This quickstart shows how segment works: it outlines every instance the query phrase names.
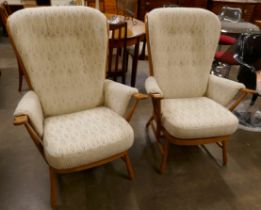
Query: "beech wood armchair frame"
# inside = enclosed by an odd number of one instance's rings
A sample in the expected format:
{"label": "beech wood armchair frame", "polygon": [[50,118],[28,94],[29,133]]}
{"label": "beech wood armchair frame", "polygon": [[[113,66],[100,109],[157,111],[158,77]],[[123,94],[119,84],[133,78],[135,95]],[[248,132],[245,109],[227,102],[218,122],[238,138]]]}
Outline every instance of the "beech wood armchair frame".
{"label": "beech wood armchair frame", "polygon": [[[57,176],[60,174],[64,174],[76,172],[85,170],[103,165],[119,158],[123,160],[126,166],[128,172],[128,176],[130,180],[134,179],[135,173],[128,154],[128,150],[104,159],[102,160],[79,166],[71,168],[63,169],[57,169],[49,165],[44,153],[43,142],[43,138],[39,135],[32,122],[29,115],[25,115],[15,116],[14,119],[13,124],[17,126],[20,125],[24,125],[35,145],[41,154],[43,158],[49,167],[50,185],[50,200],[52,209],[56,209],[57,195],[58,190],[57,187]],[[11,29],[7,23],[7,29],[10,39],[11,43],[13,47],[21,68],[24,73],[24,75],[28,84],[29,90],[33,90],[31,82],[27,72],[20,55],[17,49],[13,39]],[[125,115],[125,119],[129,122],[130,121],[139,102],[140,101],[149,97],[145,94],[140,93],[136,93],[131,96],[134,100],[131,106],[128,110]]]}

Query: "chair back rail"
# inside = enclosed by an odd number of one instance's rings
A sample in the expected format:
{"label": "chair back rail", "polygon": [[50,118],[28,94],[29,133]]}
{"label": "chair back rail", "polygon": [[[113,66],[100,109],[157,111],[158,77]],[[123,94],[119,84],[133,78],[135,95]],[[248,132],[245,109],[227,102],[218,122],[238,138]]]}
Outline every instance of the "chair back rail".
{"label": "chair back rail", "polygon": [[126,63],[126,59],[127,53],[126,55],[127,37],[127,22],[119,22],[121,23],[114,24],[110,24],[109,27],[110,32],[111,36],[109,42],[109,49],[108,62],[107,77],[112,77],[116,82],[117,78],[117,77],[121,76],[122,78],[122,82],[125,83],[126,78],[127,67]]}

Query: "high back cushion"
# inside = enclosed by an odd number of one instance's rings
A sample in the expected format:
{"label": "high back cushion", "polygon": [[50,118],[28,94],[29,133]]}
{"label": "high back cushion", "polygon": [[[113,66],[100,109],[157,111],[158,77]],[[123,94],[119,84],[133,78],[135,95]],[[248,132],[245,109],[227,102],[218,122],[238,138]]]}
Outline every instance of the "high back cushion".
{"label": "high back cushion", "polygon": [[216,15],[209,11],[203,9],[189,8],[162,8],[160,9],[156,9],[147,14],[147,19],[149,38],[149,43],[151,51],[151,57],[153,69],[153,73],[163,93],[165,98],[176,98],[199,97],[205,94],[208,82],[209,74],[220,34],[220,23]]}
{"label": "high back cushion", "polygon": [[78,111],[95,107],[103,103],[103,86],[105,77],[108,37],[106,17],[97,10],[85,7],[63,7],[46,7],[21,10],[13,14],[8,21],[9,30],[13,39],[13,41],[22,60],[34,91],[38,94],[44,111],[45,116],[59,115]]}

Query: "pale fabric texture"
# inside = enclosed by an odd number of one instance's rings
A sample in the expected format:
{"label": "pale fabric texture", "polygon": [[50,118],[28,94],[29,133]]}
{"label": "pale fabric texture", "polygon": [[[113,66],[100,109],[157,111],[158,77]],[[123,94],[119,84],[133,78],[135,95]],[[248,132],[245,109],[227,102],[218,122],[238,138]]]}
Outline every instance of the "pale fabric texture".
{"label": "pale fabric texture", "polygon": [[133,94],[138,93],[138,90],[135,88],[130,87],[110,80],[105,80],[104,88],[105,106],[106,106],[117,113],[122,116],[124,115],[128,106],[130,99]]}
{"label": "pale fabric texture", "polygon": [[44,119],[41,105],[38,97],[35,93],[34,91],[30,91],[26,93],[20,101],[14,113],[14,116],[27,115],[32,123],[38,134],[41,136],[43,135],[43,123]]}
{"label": "pale fabric texture", "polygon": [[[10,17],[9,22],[10,30],[14,38],[14,42],[23,61],[34,90],[27,93],[18,105],[14,115],[27,114],[39,134],[43,136],[43,144],[46,160],[53,167],[59,169],[66,169],[88,164],[110,157],[128,150],[133,143],[134,137],[132,128],[120,114],[124,113],[131,94],[138,92],[137,89],[107,81],[105,83],[105,72],[108,40],[107,23],[105,16],[95,9],[73,6],[75,7],[56,7],[25,9],[17,12]],[[103,105],[108,105],[113,111]]]}
{"label": "pale fabric texture", "polygon": [[156,81],[155,77],[151,76],[149,76],[145,81],[145,86],[146,92],[150,94],[155,93],[157,93],[161,95],[162,97],[163,95],[163,94],[161,90],[158,85],[157,81]]}
{"label": "pale fabric texture", "polygon": [[94,162],[107,158],[127,150],[133,145],[134,134],[132,129],[125,119],[124,119],[116,113],[105,107],[98,107],[96,108],[75,113],[58,116],[50,117],[45,120],[44,137],[44,149],[47,160],[51,166],[58,169],[62,169],[75,167]]}
{"label": "pale fabric texture", "polygon": [[234,115],[222,105],[227,105],[243,85],[235,82],[223,79],[210,75],[210,71],[220,34],[220,23],[216,15],[209,11],[201,9],[189,8],[164,8],[154,10],[147,14],[149,35],[149,43],[151,50],[151,58],[153,69],[154,77],[149,77],[145,83],[147,93],[160,92],[164,97],[161,102],[162,121],[162,125],[173,137],[184,139],[193,139],[214,137],[230,135],[237,129],[238,121]]}
{"label": "pale fabric texture", "polygon": [[169,133],[175,137],[184,139],[195,138],[201,138],[221,136],[229,135],[235,132],[237,128],[238,124],[238,120],[231,112],[221,105],[217,103],[212,100],[205,97],[196,97],[198,98],[170,99],[166,99],[162,100],[161,104],[162,108],[162,122],[163,126]]}
{"label": "pale fabric texture", "polygon": [[103,91],[108,37],[106,17],[97,10],[85,7],[65,7],[61,6],[59,7],[53,7],[25,9],[15,13],[9,18],[8,23],[11,30],[14,42],[23,61],[34,90],[40,99],[45,116],[64,114],[95,107],[103,103]]}
{"label": "pale fabric texture", "polygon": [[225,106],[226,104],[227,106],[239,91],[241,89],[246,87],[241,83],[235,82],[234,81],[219,77],[218,77],[214,75],[210,75],[209,80],[207,92],[207,97],[208,97]]}
{"label": "pale fabric texture", "polygon": [[201,96],[206,92],[209,74],[220,34],[220,23],[217,16],[211,12],[203,9],[187,8],[164,8],[160,9],[156,9],[148,13],[148,24],[152,61],[154,74],[159,86],[163,93],[165,98],[176,98],[199,97]]}

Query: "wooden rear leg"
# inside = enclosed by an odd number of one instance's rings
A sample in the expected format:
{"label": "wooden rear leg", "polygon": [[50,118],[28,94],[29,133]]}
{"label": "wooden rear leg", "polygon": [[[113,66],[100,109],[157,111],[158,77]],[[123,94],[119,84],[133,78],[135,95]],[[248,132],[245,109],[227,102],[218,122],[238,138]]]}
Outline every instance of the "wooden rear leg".
{"label": "wooden rear leg", "polygon": [[126,153],[122,158],[126,165],[128,171],[129,179],[132,180],[133,180],[135,175],[134,170],[131,163],[129,156],[128,157],[128,152],[126,152]]}
{"label": "wooden rear leg", "polygon": [[56,209],[57,195],[57,176],[55,172],[50,168],[49,167],[50,183],[50,200],[52,209],[54,210]]}

